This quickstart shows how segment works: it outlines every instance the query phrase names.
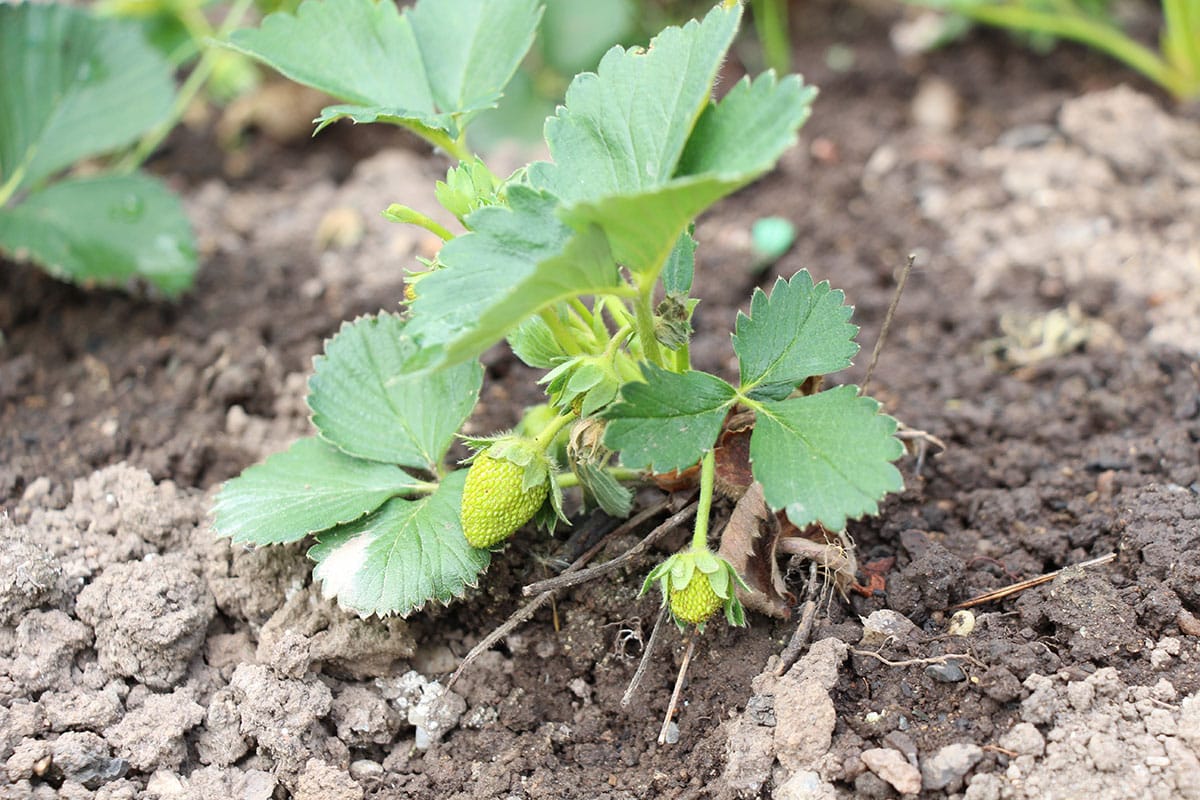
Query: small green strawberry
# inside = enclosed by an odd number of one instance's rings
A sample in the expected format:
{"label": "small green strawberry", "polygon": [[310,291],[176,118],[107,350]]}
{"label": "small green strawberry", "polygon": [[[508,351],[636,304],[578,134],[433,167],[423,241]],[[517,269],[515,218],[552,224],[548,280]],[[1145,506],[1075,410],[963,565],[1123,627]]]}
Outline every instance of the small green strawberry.
{"label": "small green strawberry", "polygon": [[689,624],[703,629],[707,621],[719,610],[724,608],[726,618],[730,625],[740,626],[745,624],[744,610],[734,591],[736,584],[745,587],[745,583],[727,560],[713,554],[705,547],[694,546],[673,555],[654,569],[647,577],[642,589],[644,594],[656,580],[660,585],[665,603],[669,606],[677,625],[683,630]]}
{"label": "small green strawberry", "polygon": [[708,621],[724,604],[724,600],[716,594],[708,577],[696,570],[688,584],[682,588],[672,588],[669,595],[669,607],[675,619],[685,623],[699,625]]}
{"label": "small green strawberry", "polygon": [[476,455],[468,471],[464,486],[461,510],[462,527],[468,543],[477,548],[490,548],[507,539],[534,516],[546,500],[551,488],[549,461],[545,455],[535,450],[531,440],[507,435]]}

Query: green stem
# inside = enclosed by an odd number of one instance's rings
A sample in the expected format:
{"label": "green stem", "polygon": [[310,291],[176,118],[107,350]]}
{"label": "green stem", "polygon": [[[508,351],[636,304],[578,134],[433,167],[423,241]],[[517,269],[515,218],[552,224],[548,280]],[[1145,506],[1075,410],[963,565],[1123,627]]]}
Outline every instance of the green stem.
{"label": "green stem", "polygon": [[675,372],[684,373],[689,371],[691,367],[690,360],[690,344],[686,342],[674,351],[675,363]]}
{"label": "green stem", "polygon": [[7,181],[0,188],[0,208],[3,208],[8,201],[16,192],[23,180],[27,170],[27,166],[30,159],[26,159],[26,161],[17,167],[12,173]]}
{"label": "green stem", "polygon": [[[607,467],[603,470],[619,482],[633,482],[645,480],[645,474],[638,470],[620,467]],[[579,485],[579,480],[576,474],[570,471],[555,474],[554,478],[557,484],[564,489],[571,488]]]}
{"label": "green stem", "polygon": [[568,330],[553,308],[545,308],[540,312],[540,316],[547,325],[564,351],[573,356],[582,354],[582,350],[575,336]]}
{"label": "green stem", "polygon": [[578,297],[570,297],[567,301],[571,308],[574,309],[584,323],[589,327],[593,326],[594,321],[592,312],[582,302]]}
{"label": "green stem", "polygon": [[[137,169],[162,143],[182,118],[188,107],[210,77],[220,53],[219,48],[210,44],[176,95],[169,115],[144,136],[133,150],[120,161],[115,170],[119,173],[130,173]],[[222,39],[238,25],[254,0],[236,0],[216,33],[216,38]]]}
{"label": "green stem", "polygon": [[715,450],[711,449],[705,453],[701,463],[700,491],[691,546],[694,551],[708,551],[707,542],[710,512],[714,493],[715,473]]}
{"label": "green stem", "polygon": [[400,223],[416,225],[432,233],[445,241],[455,238],[455,234],[427,215],[410,207],[399,204],[392,204],[383,212],[385,217],[391,221]]}
{"label": "green stem", "polygon": [[954,3],[952,9],[972,19],[991,25],[1030,32],[1039,32],[1083,43],[1116,58],[1166,89],[1178,98],[1187,97],[1189,90],[1185,78],[1151,49],[1135,41],[1114,26],[1080,15],[1040,12],[1021,7],[981,5],[973,3]]}
{"label": "green stem", "polygon": [[768,67],[774,70],[781,76],[789,72],[791,65],[791,49],[788,25],[788,9],[786,0],[752,0],[752,8],[754,16],[754,26],[761,44],[765,61]]}
{"label": "green stem", "polygon": [[550,445],[564,426],[576,419],[574,412],[566,415],[559,416],[549,423],[547,426],[534,440],[535,447],[540,451],[545,451],[549,449]]}
{"label": "green stem", "polygon": [[635,316],[637,331],[643,355],[650,361],[661,368],[667,368],[662,354],[662,350],[655,335],[654,327],[653,300],[654,282],[649,282],[648,287],[640,287],[635,303]]}

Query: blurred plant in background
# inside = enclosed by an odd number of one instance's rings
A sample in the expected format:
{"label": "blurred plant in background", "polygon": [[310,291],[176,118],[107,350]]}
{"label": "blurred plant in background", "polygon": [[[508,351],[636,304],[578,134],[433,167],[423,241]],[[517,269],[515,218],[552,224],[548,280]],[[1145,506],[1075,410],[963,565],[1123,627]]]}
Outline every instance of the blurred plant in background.
{"label": "blurred plant in background", "polygon": [[[963,20],[1000,27],[1028,36],[1032,45],[1046,47],[1061,39],[1075,41],[1110,55],[1154,82],[1181,101],[1200,99],[1200,0],[1162,0],[1162,17],[1157,50],[1141,42],[1128,33],[1121,21],[1121,4],[1108,0],[906,0],[909,4],[928,8],[947,15],[944,30],[953,34],[964,30]],[[939,47],[949,37],[939,35],[928,43]]]}

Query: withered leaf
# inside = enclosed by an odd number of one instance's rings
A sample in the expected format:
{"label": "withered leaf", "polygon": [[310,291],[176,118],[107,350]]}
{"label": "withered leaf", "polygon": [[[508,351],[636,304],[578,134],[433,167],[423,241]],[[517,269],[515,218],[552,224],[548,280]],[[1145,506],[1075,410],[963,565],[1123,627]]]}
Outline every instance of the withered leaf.
{"label": "withered leaf", "polygon": [[761,485],[755,482],[750,485],[738,501],[722,534],[719,554],[729,562],[745,580],[750,589],[737,588],[738,598],[746,608],[774,617],[787,618],[794,597],[787,591],[775,554],[780,528],[778,521],[765,503]]}

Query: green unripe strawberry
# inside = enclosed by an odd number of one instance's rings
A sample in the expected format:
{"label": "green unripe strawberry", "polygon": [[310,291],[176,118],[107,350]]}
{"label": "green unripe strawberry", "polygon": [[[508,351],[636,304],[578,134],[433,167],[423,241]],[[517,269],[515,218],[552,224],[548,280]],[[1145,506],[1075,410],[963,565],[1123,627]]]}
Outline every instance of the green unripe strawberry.
{"label": "green unripe strawberry", "polygon": [[708,577],[699,570],[694,570],[691,579],[683,588],[672,588],[669,595],[670,610],[676,619],[682,622],[697,625],[708,621],[724,604],[724,600],[717,595]]}
{"label": "green unripe strawberry", "polygon": [[509,538],[516,530],[529,521],[546,500],[550,488],[548,480],[529,488],[524,487],[525,468],[505,458],[494,458],[485,451],[478,454],[468,470],[463,492],[461,518],[464,533],[469,544],[477,548],[489,548]]}

